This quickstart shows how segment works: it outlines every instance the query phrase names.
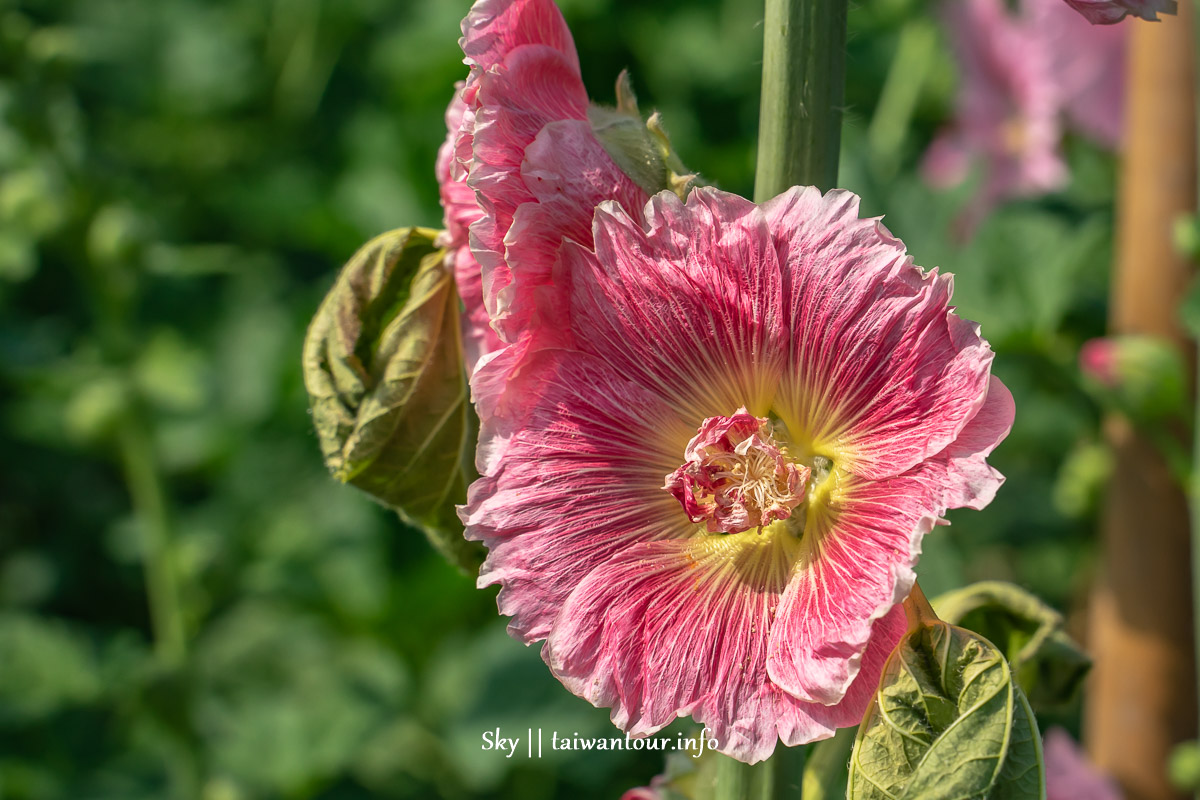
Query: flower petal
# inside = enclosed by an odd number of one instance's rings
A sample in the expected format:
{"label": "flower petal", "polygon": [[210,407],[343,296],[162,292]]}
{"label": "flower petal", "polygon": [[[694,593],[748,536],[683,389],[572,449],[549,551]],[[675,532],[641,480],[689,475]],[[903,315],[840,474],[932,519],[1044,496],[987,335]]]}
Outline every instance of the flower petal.
{"label": "flower petal", "polygon": [[546,45],[560,52],[576,74],[579,74],[578,58],[571,34],[559,10],[553,0],[478,0],[462,23],[463,36],[460,40],[460,45],[466,57],[464,62],[484,72],[499,63],[512,51],[526,44],[539,44]]}
{"label": "flower petal", "polygon": [[872,625],[907,596],[915,578],[913,571],[924,535],[930,531],[947,509],[961,507],[981,508],[991,500],[1004,478],[983,460],[1011,429],[1014,410],[1012,396],[999,378],[991,377],[986,401],[950,447],[898,477],[874,482],[848,477],[820,507],[810,509],[803,536],[811,550],[798,566],[783,598],[769,648],[768,670],[773,681],[801,700],[824,703],[839,702],[860,670],[860,658],[872,634]]}
{"label": "flower petal", "polygon": [[864,661],[864,682],[843,705],[832,707],[801,702],[769,682],[766,669],[766,632],[771,629],[776,604],[786,583],[790,545],[784,536],[765,536],[750,532],[726,536],[651,542],[631,547],[592,572],[566,602],[542,653],[564,685],[597,706],[612,707],[613,723],[637,736],[660,730],[677,716],[690,715],[707,726],[720,751],[752,764],[771,755],[778,739],[791,745],[828,738],[837,727],[854,724],[866,709],[885,658],[904,631],[903,613],[880,622],[876,644]]}
{"label": "flower petal", "polygon": [[527,148],[520,176],[535,200],[517,207],[504,240],[505,258],[513,280],[497,292],[498,325],[512,338],[537,315],[540,323],[565,327],[566,288],[553,283],[553,273],[563,241],[569,239],[590,246],[595,207],[610,199],[639,218],[647,198],[644,192],[614,163],[593,134],[589,123],[578,120],[563,120],[547,124]]}
{"label": "flower petal", "polygon": [[1093,24],[1108,25],[1118,23],[1128,14],[1152,21],[1157,21],[1157,13],[1177,14],[1177,0],[1066,0],[1067,4],[1075,9]]}
{"label": "flower petal", "polygon": [[462,86],[460,82],[446,111],[447,139],[439,150],[435,170],[438,179],[446,229],[442,243],[447,249],[446,264],[454,273],[456,287],[464,307],[460,320],[466,369],[469,377],[482,356],[500,347],[502,343],[491,326],[483,300],[480,268],[469,248],[468,227],[483,215],[474,192],[465,182],[466,172],[456,168],[455,157],[456,142],[461,135],[467,109],[462,97]]}
{"label": "flower petal", "polygon": [[594,226],[595,253],[570,245],[563,248],[564,278],[571,283],[571,327],[578,346],[607,361],[613,369],[670,400],[697,425],[706,417],[730,414],[743,405],[755,416],[765,416],[774,396],[784,353],[779,270],[764,218],[753,203],[731,194],[703,187],[690,193],[686,205],[669,192],[655,195],[646,206],[647,230],[611,202],[597,208]]}
{"label": "flower petal", "polygon": [[[503,62],[480,78],[472,137],[472,158],[468,183],[476,192],[485,216],[471,226],[471,246],[482,271],[485,302],[494,325],[503,333],[509,311],[500,304],[499,293],[514,280],[504,241],[518,206],[537,200],[520,174],[526,150],[548,123],[565,119],[586,120],[587,96],[576,71],[557,50],[542,45],[526,45],[510,53]],[[510,333],[506,340],[512,341],[516,334]]]}
{"label": "flower petal", "polygon": [[[509,630],[527,642],[544,638],[563,601],[586,575],[613,555],[643,540],[691,535],[695,530],[674,499],[661,489],[663,477],[674,465],[662,455],[686,444],[689,430],[659,398],[614,374],[605,364],[583,354],[543,349],[528,356],[509,380],[491,414],[482,413],[480,479],[470,487],[467,504],[461,512],[468,538],[484,540],[490,553],[481,571],[478,585],[503,584],[498,601],[501,613],[513,617]],[[663,437],[673,440],[672,447],[662,446]]]}
{"label": "flower petal", "polygon": [[952,290],[952,278],[916,268],[900,243],[875,219],[858,219],[858,197],[837,189],[822,196],[812,188],[795,188],[768,202],[763,209],[775,233],[783,274],[784,314],[792,334],[787,376],[776,404],[794,438],[807,437],[810,449],[828,456],[861,477],[880,478],[899,474],[948,445],[978,409],[985,392],[992,353],[975,326],[947,309]]}

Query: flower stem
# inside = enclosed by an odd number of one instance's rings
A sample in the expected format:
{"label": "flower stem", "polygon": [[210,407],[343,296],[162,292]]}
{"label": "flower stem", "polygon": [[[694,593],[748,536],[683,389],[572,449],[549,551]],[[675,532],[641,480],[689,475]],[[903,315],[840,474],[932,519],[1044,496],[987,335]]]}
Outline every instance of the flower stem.
{"label": "flower stem", "polygon": [[186,657],[186,636],[171,538],[170,518],[163,481],[157,465],[150,433],[134,411],[128,410],[119,424],[117,435],[118,445],[134,509],[141,531],[144,569],[156,653],[165,666],[178,666]]}
{"label": "flower stem", "polygon": [[[844,85],[847,0],[765,0],[763,69],[755,192],[755,202],[763,202],[795,185],[814,185],[823,190],[834,188],[837,178]],[[773,800],[777,798],[801,799],[806,748],[778,746],[772,758],[753,766],[720,755],[707,800]]]}
{"label": "flower stem", "polygon": [[713,758],[719,759],[714,771],[715,779],[710,792],[704,793],[705,786],[700,788],[695,800],[772,800],[786,798],[793,800],[801,799],[806,746],[786,747],[780,745],[769,759],[754,765],[748,765],[727,756],[714,754]]}
{"label": "flower stem", "polygon": [[814,185],[826,192],[836,185],[844,92],[847,1],[843,0],[765,0],[763,71],[755,191],[755,200],[761,203],[795,185]]}

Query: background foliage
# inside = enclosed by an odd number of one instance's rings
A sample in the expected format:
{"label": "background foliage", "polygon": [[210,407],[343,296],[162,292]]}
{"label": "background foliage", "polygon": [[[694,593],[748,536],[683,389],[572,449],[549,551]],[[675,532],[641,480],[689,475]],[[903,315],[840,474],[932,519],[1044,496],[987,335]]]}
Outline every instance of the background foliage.
{"label": "background foliage", "polygon": [[[661,770],[658,753],[550,754],[539,760],[481,750],[484,730],[524,736],[528,727],[591,735],[613,732],[606,714],[567,694],[550,676],[535,651],[507,638],[491,591],[477,591],[399,520],[325,474],[306,410],[299,355],[304,328],[342,262],[376,233],[404,225],[440,225],[433,161],[452,84],[465,75],[456,43],[464,0],[0,0],[0,778],[4,798],[105,798],[614,797]],[[1095,490],[1106,459],[1096,442],[1097,413],[1079,388],[1074,363],[1080,342],[1102,332],[1111,234],[1112,159],[1081,140],[1067,142],[1074,178],[1063,194],[1001,209],[964,245],[953,223],[972,188],[934,194],[917,177],[918,156],[949,111],[955,72],[943,40],[931,39],[933,64],[910,119],[880,121],[884,144],[867,133],[902,30],[932,18],[921,0],[878,0],[853,7],[842,184],[862,194],[867,213],[881,213],[922,264],[954,271],[960,313],[981,322],[997,353],[995,369],[1018,398],[1017,427],[992,460],[1010,481],[986,512],[964,512],[929,537],[919,573],[929,595],[981,578],[1014,579],[1070,614],[1087,586]],[[616,73],[629,66],[644,108],[658,107],[686,164],[725,189],[751,194],[761,51],[759,20],[740,0],[563,0],[592,96],[611,103]],[[177,568],[181,638],[169,637],[171,610],[146,590],[164,551]],[[155,549],[164,522],[171,538],[168,551]]]}

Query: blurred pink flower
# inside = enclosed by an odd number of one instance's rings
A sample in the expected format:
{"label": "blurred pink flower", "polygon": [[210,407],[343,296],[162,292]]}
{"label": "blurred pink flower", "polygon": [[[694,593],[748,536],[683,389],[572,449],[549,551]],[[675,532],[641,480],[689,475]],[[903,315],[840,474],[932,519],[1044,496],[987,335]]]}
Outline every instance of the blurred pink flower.
{"label": "blurred pink flower", "polygon": [[1120,137],[1123,93],[1124,31],[1092,28],[1057,0],[1023,0],[1017,13],[1010,12],[1004,0],[952,0],[945,5],[947,26],[961,71],[955,118],[951,126],[936,137],[926,154],[922,167],[927,180],[935,186],[951,186],[967,178],[973,160],[983,161],[983,187],[964,215],[963,224],[969,231],[994,207],[1006,199],[1035,196],[1062,188],[1069,175],[1059,150],[1064,121],[1108,147],[1115,147]]}
{"label": "blurred pink flower", "polygon": [[1066,4],[1077,11],[1092,24],[1107,25],[1119,22],[1128,14],[1148,20],[1157,21],[1157,13],[1177,14],[1177,0],[1065,0]]}
{"label": "blurred pink flower", "polygon": [[1089,761],[1069,734],[1061,728],[1051,728],[1045,735],[1043,742],[1046,777],[1046,800],[1122,800],[1123,796],[1114,780],[1098,771]]}
{"label": "blurred pink flower", "polygon": [[1049,52],[1053,78],[1068,127],[1115,151],[1120,145],[1124,120],[1125,70],[1128,30],[1123,27],[1093,27],[1059,0],[1024,0],[1029,23]]}
{"label": "blurred pink flower", "polygon": [[611,707],[613,722],[633,735],[650,735],[684,714],[706,724],[720,751],[751,763],[769,757],[779,739],[788,745],[820,739],[860,720],[888,654],[906,627],[899,603],[911,588],[921,540],[948,508],[985,506],[1003,480],[984,460],[1012,425],[1013,399],[989,370],[992,354],[974,326],[950,311],[951,278],[918,269],[877,219],[859,219],[856,195],[797,187],[760,206],[714,189],[695,189],[685,202],[660,192],[636,215],[609,201],[596,210],[592,237],[564,245],[556,273],[563,286],[566,327],[535,326],[478,369],[473,383],[490,386],[481,404],[480,473],[461,512],[469,537],[490,547],[478,583],[501,585],[498,603],[513,635],[528,643],[544,640],[543,657],[566,687],[598,706]]}

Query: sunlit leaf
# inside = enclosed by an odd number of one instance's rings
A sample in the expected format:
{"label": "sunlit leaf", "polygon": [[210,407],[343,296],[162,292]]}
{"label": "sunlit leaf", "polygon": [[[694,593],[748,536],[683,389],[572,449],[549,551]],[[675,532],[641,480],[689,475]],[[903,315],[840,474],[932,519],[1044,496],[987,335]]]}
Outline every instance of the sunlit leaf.
{"label": "sunlit leaf", "polygon": [[459,338],[458,297],[432,230],[408,227],[385,234],[369,242],[349,261],[311,323],[304,349],[305,382],[311,399],[314,423],[327,466],[338,480],[357,486],[398,511],[405,520],[421,528],[442,553],[467,570],[479,565],[479,546],[465,541],[453,505],[465,502],[474,437]]}
{"label": "sunlit leaf", "polygon": [[1041,747],[1034,716],[1003,655],[985,639],[971,632],[938,621],[922,624],[905,636],[886,664],[879,689],[859,730],[850,769],[847,797],[851,800],[1035,800],[1046,797]]}
{"label": "sunlit leaf", "polygon": [[1015,585],[996,580],[978,583],[944,594],[933,602],[941,619],[980,634],[1003,650],[1021,687],[1035,706],[1054,706],[1069,701],[1077,692],[1091,665],[1091,659],[1065,633],[1063,616],[1034,595]]}

